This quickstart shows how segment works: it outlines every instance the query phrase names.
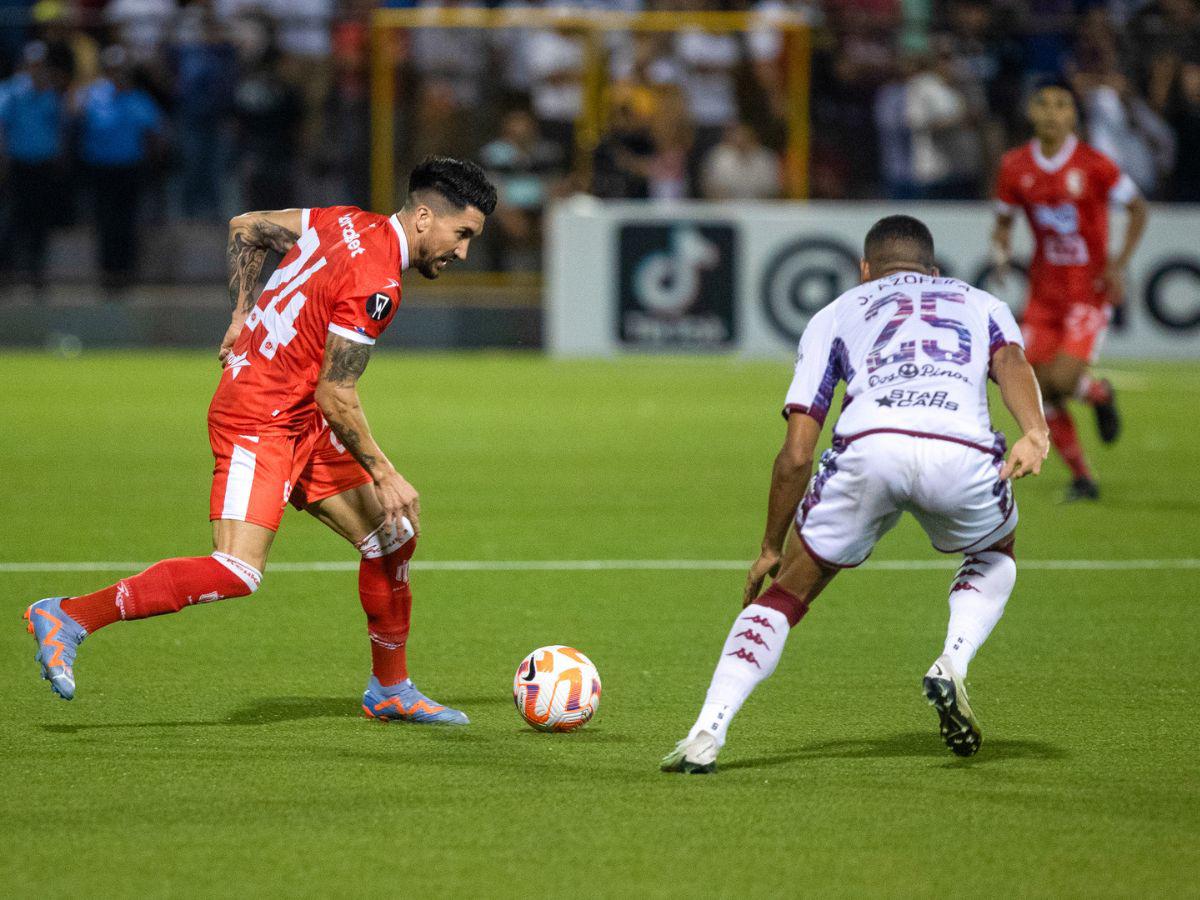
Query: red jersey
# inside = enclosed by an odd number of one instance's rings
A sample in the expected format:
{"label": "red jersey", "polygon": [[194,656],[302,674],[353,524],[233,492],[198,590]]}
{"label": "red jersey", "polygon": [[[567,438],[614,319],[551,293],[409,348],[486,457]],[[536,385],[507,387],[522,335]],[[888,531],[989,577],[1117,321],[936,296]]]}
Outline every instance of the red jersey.
{"label": "red jersey", "polygon": [[407,240],[397,219],[346,206],[302,210],[302,233],[270,278],[231,350],[209,410],[209,424],[239,432],[298,432],[310,425],[316,410],[314,397],[328,333],[332,332],[353,341],[371,345],[393,319],[401,298],[400,273],[408,264]]}
{"label": "red jersey", "polygon": [[1137,196],[1137,188],[1111,159],[1071,135],[1053,159],[1045,158],[1036,139],[1005,154],[1002,160],[996,191],[998,212],[1010,214],[1023,207],[1037,245],[1029,273],[1031,304],[1065,308],[1080,303],[1101,307],[1108,301],[1101,276],[1108,259],[1108,207],[1111,202],[1127,204]]}

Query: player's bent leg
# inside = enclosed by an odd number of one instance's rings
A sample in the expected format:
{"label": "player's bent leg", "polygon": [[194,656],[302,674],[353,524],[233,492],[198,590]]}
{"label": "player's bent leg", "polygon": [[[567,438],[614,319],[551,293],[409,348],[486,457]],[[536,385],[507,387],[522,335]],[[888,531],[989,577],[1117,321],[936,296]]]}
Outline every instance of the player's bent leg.
{"label": "player's bent leg", "polygon": [[306,504],[305,509],[355,546],[361,556],[359,572],[359,597],[366,616],[372,661],[372,670],[363,698],[363,710],[367,717],[384,722],[392,720],[426,724],[468,724],[470,719],[464,713],[437,703],[419,691],[408,676],[406,650],[411,621],[412,594],[409,582],[409,566],[417,541],[406,518],[400,534],[382,529],[383,511],[370,483]]}
{"label": "player's bent leg", "polygon": [[215,553],[206,557],[178,558],[161,561],[144,571],[90,594],[68,598],[47,598],[34,603],[24,612],[28,628],[38,643],[37,659],[44,679],[50,681],[52,691],[68,701],[75,696],[74,663],[79,646],[90,633],[118,621],[146,618],[176,612],[189,605],[251,595],[261,583],[261,568],[274,533],[267,529],[241,522],[214,524],[242,526],[238,529],[214,527]]}
{"label": "player's bent leg", "polygon": [[717,756],[725,741],[729,725],[755,687],[774,672],[782,655],[789,631],[803,618],[811,604],[836,574],[837,569],[822,564],[813,557],[801,540],[794,536],[787,544],[778,576],[761,596],[743,608],[730,629],[699,716],[689,733],[659,765],[663,771],[690,774],[706,774],[715,771]]}
{"label": "player's bent leg", "polygon": [[982,742],[981,728],[969,704],[964,681],[971,661],[1000,620],[1015,583],[1016,569],[1014,550],[1015,535],[1011,533],[986,549],[967,553],[951,585],[949,596],[950,615],[943,652],[926,673],[922,682],[923,693],[938,715],[941,736],[951,751],[960,756],[970,756],[977,752]]}

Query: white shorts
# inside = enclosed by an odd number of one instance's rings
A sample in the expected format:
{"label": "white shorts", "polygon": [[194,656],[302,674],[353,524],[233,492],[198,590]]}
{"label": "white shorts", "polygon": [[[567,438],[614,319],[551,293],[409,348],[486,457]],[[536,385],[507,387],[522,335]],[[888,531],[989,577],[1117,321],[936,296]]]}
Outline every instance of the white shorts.
{"label": "white shorts", "polygon": [[999,478],[1003,446],[994,451],[948,439],[879,431],[854,439],[848,446],[826,451],[797,514],[795,527],[807,550],[818,562],[839,568],[856,566],[865,561],[880,538],[895,525],[904,510],[913,513],[937,550],[946,553],[969,553],[985,549],[1014,531],[1018,518],[1010,483]]}

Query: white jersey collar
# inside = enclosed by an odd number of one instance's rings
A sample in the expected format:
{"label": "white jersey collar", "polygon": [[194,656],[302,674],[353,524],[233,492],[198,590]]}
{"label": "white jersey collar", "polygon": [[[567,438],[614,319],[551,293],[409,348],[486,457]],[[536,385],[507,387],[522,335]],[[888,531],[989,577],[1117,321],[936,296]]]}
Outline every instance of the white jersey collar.
{"label": "white jersey collar", "polygon": [[1035,163],[1043,172],[1052,173],[1062,168],[1074,153],[1078,145],[1078,138],[1072,133],[1067,138],[1057,153],[1049,159],[1042,153],[1040,141],[1036,138],[1032,140],[1031,145],[1032,155]]}
{"label": "white jersey collar", "polygon": [[388,220],[397,236],[401,258],[401,272],[409,268],[410,260],[408,240],[402,225],[399,220],[397,215],[393,214]]}

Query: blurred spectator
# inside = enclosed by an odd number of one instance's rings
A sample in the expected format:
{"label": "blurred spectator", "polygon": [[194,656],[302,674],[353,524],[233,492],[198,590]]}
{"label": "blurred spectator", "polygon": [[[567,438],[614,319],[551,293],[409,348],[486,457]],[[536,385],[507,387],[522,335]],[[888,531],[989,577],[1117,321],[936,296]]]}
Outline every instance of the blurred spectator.
{"label": "blurred spectator", "polygon": [[244,209],[278,209],[293,206],[296,201],[296,178],[304,111],[299,91],[280,74],[281,59],[272,21],[264,16],[254,15],[243,18],[242,42],[238,49],[243,70],[233,92],[233,109],[236,125],[236,153],[241,191],[240,206]]}
{"label": "blurred spectator", "polygon": [[236,54],[210,8],[204,3],[192,3],[183,11],[172,56],[174,79],[175,111],[181,167],[181,206],[184,216],[215,219],[220,217],[221,179],[222,164],[227,162],[225,148],[225,122],[231,110],[231,100],[236,74]]}
{"label": "blurred spectator", "polygon": [[22,70],[0,85],[0,132],[3,138],[3,157],[7,165],[7,214],[0,240],[0,251],[6,255],[3,268],[17,277],[26,277],[36,288],[44,284],[46,254],[51,228],[66,206],[65,158],[67,117],[64,91],[67,75],[48,66],[46,44],[34,41],[24,48]]}
{"label": "blurred spectator", "polygon": [[154,62],[176,14],[177,8],[175,0],[110,0],[104,8],[104,19],[113,25],[116,38],[129,54],[133,64],[140,65]]}
{"label": "blurred spectator", "polygon": [[907,80],[905,91],[905,118],[911,137],[911,155],[916,199],[959,199],[971,196],[974,188],[972,183],[979,170],[978,147],[971,129],[971,112],[966,97],[952,82],[948,54],[942,52],[936,55],[928,54],[917,57],[915,73]]}
{"label": "blurred spectator", "polygon": [[820,198],[872,197],[877,193],[875,177],[879,170],[874,119],[875,92],[894,72],[895,56],[893,46],[898,15],[895,4],[886,5],[875,11],[865,10],[852,3],[829,9],[834,41],[814,48],[812,67],[812,120],[811,177],[813,196]]}
{"label": "blurred spectator", "polygon": [[331,187],[331,193],[341,201],[367,207],[369,194],[369,156],[370,146],[368,93],[368,58],[370,35],[367,24],[373,5],[372,0],[355,0],[357,14],[336,22],[333,31],[333,77],[325,114],[326,134],[322,146],[324,160],[335,182]]}
{"label": "blurred spectator", "polygon": [[536,120],[527,110],[513,110],[503,118],[499,136],[481,149],[481,162],[497,188],[499,202],[495,215],[498,238],[493,241],[492,268],[537,269],[541,240],[540,217],[551,187],[551,181],[562,169],[561,149],[540,137]]}
{"label": "blurred spectator", "polygon": [[[948,9],[949,37],[956,83],[973,84],[982,94],[977,100],[986,169],[990,171],[998,164],[1000,154],[1007,149],[1007,132],[1022,130],[1025,124],[1023,71],[1020,45],[1009,35],[998,21],[1000,15],[995,4],[981,0],[953,0]],[[984,118],[990,109],[992,115]]]}
{"label": "blurred spectator", "polygon": [[696,196],[691,162],[694,143],[692,126],[688,116],[683,96],[677,91],[665,91],[651,123],[651,136],[654,147],[654,154],[646,160],[645,171],[648,198],[654,200],[680,200]]}
{"label": "blurred spectator", "polygon": [[135,271],[138,255],[138,219],[144,173],[164,137],[163,118],[159,108],[146,92],[133,86],[127,52],[118,44],[105,49],[101,55],[102,77],[83,89],[76,98],[81,159],[90,174],[95,207],[99,263],[104,284],[109,287],[119,287],[128,283]]}
{"label": "blurred spectator", "polygon": [[912,137],[908,123],[907,104],[907,82],[914,72],[910,59],[902,62],[895,76],[879,89],[876,95],[874,107],[874,117],[879,146],[879,153],[884,194],[889,200],[910,200],[916,197],[918,192],[913,168]]}
{"label": "blurred spectator", "polygon": [[1190,51],[1190,57],[1181,63],[1166,106],[1168,120],[1177,138],[1173,188],[1171,199],[1189,202],[1200,202],[1200,56],[1197,51]]}
{"label": "blurred spectator", "polygon": [[701,179],[704,200],[762,200],[779,198],[782,188],[779,158],[762,144],[753,128],[745,123],[737,123],[728,127],[724,139],[710,151],[704,160]]}
{"label": "blurred spectator", "polygon": [[741,45],[737,34],[712,32],[689,27],[676,35],[675,46],[676,55],[683,67],[682,81],[690,118],[694,127],[695,152],[702,156],[719,142],[727,127],[738,120],[739,111],[735,76],[737,67],[742,63]]}
{"label": "blurred spectator", "polygon": [[1075,53],[1078,70],[1074,82],[1081,98],[1089,142],[1116,162],[1146,196],[1154,197],[1169,172],[1175,155],[1174,137],[1166,123],[1133,89],[1133,83],[1126,73],[1117,33],[1101,9],[1088,15]]}
{"label": "blurred spectator", "polygon": [[95,39],[72,22],[72,13],[67,4],[58,0],[40,0],[32,8],[35,36],[46,44],[48,53],[47,61],[52,68],[66,73],[72,87],[79,87],[90,83],[100,75],[99,55],[101,50]]}
{"label": "blurred spectator", "polygon": [[541,126],[544,137],[558,146],[566,156],[574,150],[575,123],[582,109],[582,83],[584,59],[584,48],[580,36],[565,30],[539,30],[531,33],[525,42],[524,51],[530,79],[530,97],[533,110]]}
{"label": "blurred spectator", "polygon": [[638,116],[636,96],[618,98],[614,104],[609,125],[594,152],[591,193],[606,199],[646,199],[650,193],[647,178],[648,162],[655,152],[653,138],[645,124],[647,116]]}
{"label": "blurred spectator", "polygon": [[1114,160],[1148,198],[1157,196],[1159,186],[1169,173],[1175,157],[1175,138],[1165,121],[1140,98],[1131,92],[1124,75],[1111,73],[1101,81],[1095,82],[1083,92],[1084,115],[1090,144]]}
{"label": "blurred spectator", "polygon": [[[473,28],[420,28],[413,31],[411,37],[411,53],[414,69],[423,80],[442,82],[453,89],[458,107],[471,109],[481,102],[483,88],[487,81],[485,74],[489,61],[488,38],[485,30]],[[420,8],[466,8],[480,5],[469,0],[420,0]]]}
{"label": "blurred spectator", "polygon": [[409,168],[428,156],[456,152],[466,156],[475,156],[474,148],[477,144],[472,120],[465,115],[452,85],[438,80],[423,83],[413,105],[410,140],[408,150],[410,164],[404,167]]}

